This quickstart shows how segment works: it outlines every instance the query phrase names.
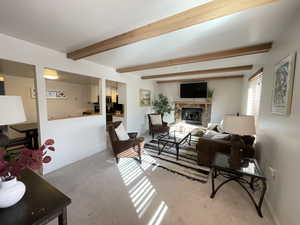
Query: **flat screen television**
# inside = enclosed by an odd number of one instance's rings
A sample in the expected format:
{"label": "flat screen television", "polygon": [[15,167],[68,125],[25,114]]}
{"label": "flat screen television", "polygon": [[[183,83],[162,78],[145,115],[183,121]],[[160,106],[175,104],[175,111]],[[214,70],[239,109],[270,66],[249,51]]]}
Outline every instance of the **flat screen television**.
{"label": "flat screen television", "polygon": [[199,83],[186,83],[180,84],[180,97],[183,98],[207,98],[207,82],[201,82]]}

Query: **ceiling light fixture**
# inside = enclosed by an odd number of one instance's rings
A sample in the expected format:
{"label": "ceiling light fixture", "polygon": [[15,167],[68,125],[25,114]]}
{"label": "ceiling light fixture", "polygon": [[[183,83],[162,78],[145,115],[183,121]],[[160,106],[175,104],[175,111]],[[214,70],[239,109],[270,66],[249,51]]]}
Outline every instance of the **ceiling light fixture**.
{"label": "ceiling light fixture", "polygon": [[59,79],[59,78],[58,74],[56,70],[46,69],[44,71],[44,78],[53,80],[58,79]]}

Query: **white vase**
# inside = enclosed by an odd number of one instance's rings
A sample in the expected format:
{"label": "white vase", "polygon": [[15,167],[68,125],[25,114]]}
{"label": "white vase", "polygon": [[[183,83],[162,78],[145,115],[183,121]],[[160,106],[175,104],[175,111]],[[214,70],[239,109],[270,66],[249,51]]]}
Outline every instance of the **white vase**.
{"label": "white vase", "polygon": [[0,208],[6,208],[14,205],[19,201],[20,201],[23,196],[24,196],[26,188],[24,184],[20,181],[17,180],[15,176],[14,178],[8,181],[1,181],[1,178],[0,181]]}

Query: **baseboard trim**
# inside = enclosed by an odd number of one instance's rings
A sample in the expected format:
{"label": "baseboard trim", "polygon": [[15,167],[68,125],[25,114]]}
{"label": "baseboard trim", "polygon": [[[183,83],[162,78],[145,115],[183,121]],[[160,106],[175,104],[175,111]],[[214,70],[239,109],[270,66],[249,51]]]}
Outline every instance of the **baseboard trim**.
{"label": "baseboard trim", "polygon": [[277,216],[276,215],[276,214],[269,200],[268,199],[266,195],[265,200],[265,204],[268,209],[269,213],[270,212],[272,219],[275,224],[276,225],[281,225]]}

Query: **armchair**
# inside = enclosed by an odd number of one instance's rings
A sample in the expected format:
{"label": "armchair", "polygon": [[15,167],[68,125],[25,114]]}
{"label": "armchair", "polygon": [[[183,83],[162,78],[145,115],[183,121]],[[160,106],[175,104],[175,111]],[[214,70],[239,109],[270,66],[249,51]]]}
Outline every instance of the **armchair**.
{"label": "armchair", "polygon": [[[169,129],[168,125],[169,124],[163,121],[163,116],[161,114],[155,113],[151,113],[153,114],[148,114],[149,128],[149,132],[152,136],[152,139],[154,139],[154,135],[156,134],[169,132],[170,127]],[[162,124],[160,125],[156,125],[152,123],[151,118],[152,115],[160,115],[161,117]]]}
{"label": "armchair", "polygon": [[123,122],[119,121],[117,122],[111,123],[108,125],[108,129],[109,135],[111,141],[113,153],[114,153],[116,160],[117,164],[119,162],[119,158],[133,158],[138,157],[138,158],[141,164],[142,163],[141,159],[141,155],[143,148],[144,142],[144,138],[142,137],[137,137],[138,133],[134,132],[135,133],[128,133],[129,138],[131,139],[124,141],[120,141],[115,131],[115,127],[116,128]]}

